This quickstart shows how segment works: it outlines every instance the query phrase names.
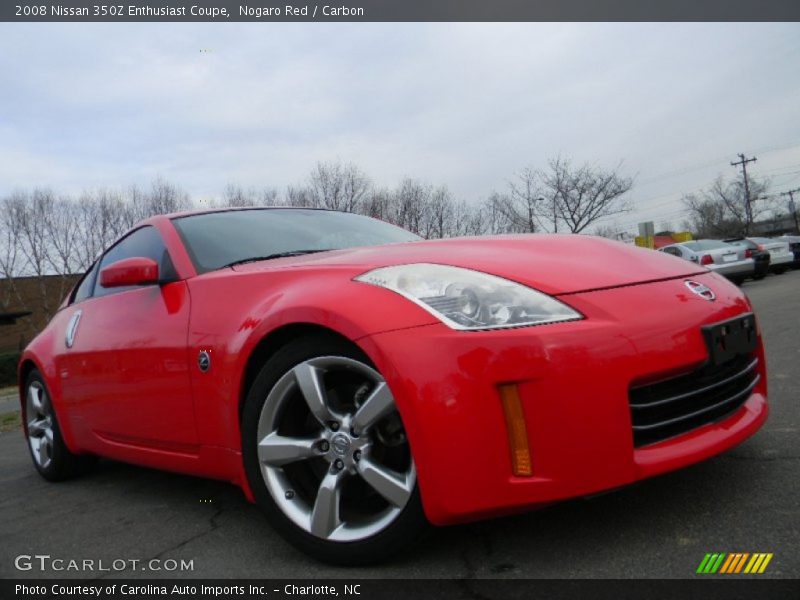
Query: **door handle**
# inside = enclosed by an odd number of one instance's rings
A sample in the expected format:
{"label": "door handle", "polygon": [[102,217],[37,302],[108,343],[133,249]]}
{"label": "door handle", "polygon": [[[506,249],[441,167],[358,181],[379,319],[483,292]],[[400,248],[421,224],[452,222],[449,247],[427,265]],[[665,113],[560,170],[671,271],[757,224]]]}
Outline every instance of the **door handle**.
{"label": "door handle", "polygon": [[82,315],[82,310],[77,310],[71,317],[67,327],[65,339],[65,344],[67,348],[71,348],[73,345],[78,326]]}

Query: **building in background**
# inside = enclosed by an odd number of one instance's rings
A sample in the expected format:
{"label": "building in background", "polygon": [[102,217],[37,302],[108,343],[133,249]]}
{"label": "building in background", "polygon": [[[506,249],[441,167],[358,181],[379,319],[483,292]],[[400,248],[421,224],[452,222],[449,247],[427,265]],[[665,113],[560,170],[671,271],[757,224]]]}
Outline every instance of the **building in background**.
{"label": "building in background", "polygon": [[38,277],[17,277],[13,279],[0,279],[0,321],[4,314],[9,316],[6,323],[0,329],[0,354],[15,353],[20,352],[27,344],[46,324],[59,307],[63,299],[78,279],[79,275],[51,275]]}

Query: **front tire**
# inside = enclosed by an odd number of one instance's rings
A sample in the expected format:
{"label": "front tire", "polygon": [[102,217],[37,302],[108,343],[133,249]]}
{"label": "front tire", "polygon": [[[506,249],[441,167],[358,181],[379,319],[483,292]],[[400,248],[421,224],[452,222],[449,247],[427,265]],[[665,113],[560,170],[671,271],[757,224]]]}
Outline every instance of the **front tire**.
{"label": "front tire", "polygon": [[47,386],[40,372],[34,369],[26,377],[26,398],[23,406],[22,417],[29,450],[35,467],[42,477],[53,482],[66,480],[83,474],[91,468],[97,460],[94,456],[73,454],[67,447],[63,439],[58,421]]}
{"label": "front tire", "polygon": [[331,335],[301,338],[283,347],[264,365],[248,393],[242,413],[242,443],[245,471],[257,502],[275,528],[291,543],[310,556],[329,563],[352,566],[379,562],[415,541],[427,527],[416,479],[415,467],[401,419],[387,384],[360,349]]}

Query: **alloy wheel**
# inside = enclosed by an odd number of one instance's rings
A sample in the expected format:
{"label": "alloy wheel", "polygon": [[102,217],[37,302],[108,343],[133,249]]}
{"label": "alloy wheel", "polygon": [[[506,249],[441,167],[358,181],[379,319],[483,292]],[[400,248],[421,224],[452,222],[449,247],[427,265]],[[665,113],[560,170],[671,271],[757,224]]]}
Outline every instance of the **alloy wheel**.
{"label": "alloy wheel", "polygon": [[362,540],[381,532],[395,521],[411,498],[416,482],[415,468],[403,427],[390,389],[379,373],[361,361],[339,356],[324,356],[303,361],[283,375],[268,394],[259,418],[256,443],[260,470],[268,490],[276,504],[289,519],[306,532],[318,538],[337,542]]}
{"label": "alloy wheel", "polygon": [[27,436],[34,460],[38,466],[44,469],[48,468],[53,459],[53,450],[54,438],[52,405],[45,389],[39,381],[32,381],[28,387],[26,399]]}

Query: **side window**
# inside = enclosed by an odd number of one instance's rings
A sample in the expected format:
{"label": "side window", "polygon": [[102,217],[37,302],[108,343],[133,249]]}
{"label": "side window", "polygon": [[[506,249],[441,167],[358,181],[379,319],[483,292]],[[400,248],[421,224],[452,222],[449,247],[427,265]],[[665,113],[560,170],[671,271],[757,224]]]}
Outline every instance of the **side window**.
{"label": "side window", "polygon": [[85,274],[73,293],[70,304],[80,302],[91,296],[99,260],[94,263]]}
{"label": "side window", "polygon": [[663,249],[663,251],[672,255],[679,257],[683,256],[682,255],[679,249],[674,247],[668,247]]}
{"label": "side window", "polygon": [[[123,239],[105,253],[99,262],[98,274],[104,267],[120,260],[136,257],[151,258],[159,264],[159,272],[161,279],[173,279],[176,275],[175,270],[165,245],[158,231],[153,226],[145,226],[136,230]],[[100,283],[100,277],[97,275],[94,290],[94,296],[102,296],[135,288],[135,286],[126,287],[104,288]]]}

